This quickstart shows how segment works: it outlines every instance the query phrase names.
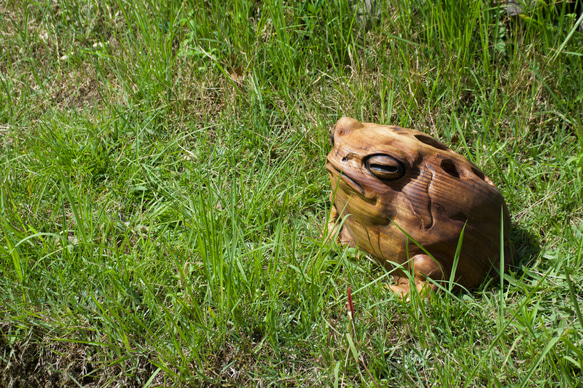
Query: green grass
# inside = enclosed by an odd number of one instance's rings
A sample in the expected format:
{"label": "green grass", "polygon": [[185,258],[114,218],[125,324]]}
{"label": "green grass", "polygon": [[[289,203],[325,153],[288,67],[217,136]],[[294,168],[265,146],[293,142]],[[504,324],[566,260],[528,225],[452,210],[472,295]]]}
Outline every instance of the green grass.
{"label": "green grass", "polygon": [[[366,32],[346,1],[193,1],[43,1],[9,0],[0,4],[0,355],[0,386],[252,386],[479,386],[572,387],[583,383],[583,264],[583,32],[573,28],[578,18],[561,5],[539,7],[512,21],[496,2],[440,0],[381,2],[379,17]],[[412,127],[437,137],[481,167],[503,191],[513,217],[513,239],[521,262],[500,282],[491,282],[471,293],[437,295],[429,301],[403,302],[390,293],[388,274],[354,250],[337,247],[321,238],[329,209],[329,182],[324,168],[329,128],[342,116]],[[350,287],[356,318],[350,321],[346,299]]]}

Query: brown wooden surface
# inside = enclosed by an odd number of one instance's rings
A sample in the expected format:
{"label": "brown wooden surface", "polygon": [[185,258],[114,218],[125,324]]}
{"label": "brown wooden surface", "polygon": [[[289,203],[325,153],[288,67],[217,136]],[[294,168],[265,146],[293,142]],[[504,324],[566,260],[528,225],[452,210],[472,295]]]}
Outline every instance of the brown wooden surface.
{"label": "brown wooden surface", "polygon": [[[402,264],[413,275],[420,290],[427,284],[436,289],[434,285],[426,282],[426,276],[436,280],[449,279],[460,235],[464,229],[461,253],[454,280],[468,290],[479,285],[485,277],[496,274],[500,266],[500,239],[501,213],[504,221],[504,269],[513,261],[509,242],[510,220],[504,198],[488,177],[469,161],[433,138],[419,131],[392,126],[364,123],[345,117],[337,122],[332,135],[333,148],[327,158],[326,167],[331,178],[333,207],[329,223],[329,231],[336,232],[340,221],[344,221],[338,237],[341,243],[355,246],[368,253],[388,269],[394,269],[393,263]],[[396,270],[394,292],[408,293],[409,282],[404,273]],[[417,244],[421,245],[431,256],[427,255]]]}

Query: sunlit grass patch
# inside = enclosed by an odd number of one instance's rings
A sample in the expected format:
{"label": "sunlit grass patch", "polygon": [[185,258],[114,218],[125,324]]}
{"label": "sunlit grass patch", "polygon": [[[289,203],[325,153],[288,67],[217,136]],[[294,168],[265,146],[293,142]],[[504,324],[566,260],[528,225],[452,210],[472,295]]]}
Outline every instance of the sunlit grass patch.
{"label": "sunlit grass patch", "polygon": [[[366,26],[348,1],[283,2],[271,0],[219,2],[44,2],[8,1],[0,7],[0,329],[2,385],[166,386],[217,385],[375,386],[572,386],[580,383],[583,358],[581,308],[583,217],[582,145],[583,33],[573,28],[579,17],[565,8],[533,10],[512,19],[497,2],[383,2]],[[513,241],[521,261],[499,282],[489,282],[475,292],[404,302],[391,295],[387,273],[353,249],[339,248],[323,239],[331,194],[323,160],[329,151],[328,130],[340,116],[416,128],[437,137],[481,167],[501,188],[513,216]]]}

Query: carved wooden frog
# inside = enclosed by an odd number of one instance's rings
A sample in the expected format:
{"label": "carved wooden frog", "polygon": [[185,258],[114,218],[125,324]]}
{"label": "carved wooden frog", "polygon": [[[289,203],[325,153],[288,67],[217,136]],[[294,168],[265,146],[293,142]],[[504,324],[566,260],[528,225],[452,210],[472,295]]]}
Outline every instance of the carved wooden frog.
{"label": "carved wooden frog", "polygon": [[478,286],[487,276],[496,275],[500,268],[501,215],[503,217],[504,269],[513,261],[509,239],[510,221],[504,198],[489,178],[473,164],[435,139],[419,131],[392,126],[363,123],[345,116],[338,121],[331,136],[333,147],[327,158],[326,166],[332,182],[332,210],[328,224],[329,232],[337,233],[341,243],[356,247],[368,253],[388,269],[394,269],[395,285],[391,286],[394,292],[403,295],[409,292],[409,278],[400,268],[395,269],[395,264],[410,272],[419,291],[439,288],[431,281],[449,280],[461,235],[463,230],[462,244],[454,279],[458,285],[468,289]]}

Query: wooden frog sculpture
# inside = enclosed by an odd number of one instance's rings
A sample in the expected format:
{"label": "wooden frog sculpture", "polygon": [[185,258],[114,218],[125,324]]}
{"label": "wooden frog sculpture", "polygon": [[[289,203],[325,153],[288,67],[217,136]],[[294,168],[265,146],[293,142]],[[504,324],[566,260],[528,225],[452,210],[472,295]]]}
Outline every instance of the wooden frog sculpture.
{"label": "wooden frog sculpture", "polygon": [[469,289],[476,287],[489,275],[495,275],[500,268],[501,215],[503,217],[504,269],[513,261],[509,239],[510,221],[504,198],[488,177],[469,161],[433,138],[419,131],[392,126],[363,123],[351,118],[344,117],[337,122],[331,137],[333,148],[328,156],[326,166],[332,182],[332,207],[328,228],[333,235],[337,233],[341,244],[355,246],[369,254],[388,269],[394,269],[395,285],[391,286],[392,290],[401,295],[408,295],[410,282],[403,270],[410,272],[419,291],[439,288],[431,281],[449,280],[462,230],[462,244],[454,279],[457,285]]}

